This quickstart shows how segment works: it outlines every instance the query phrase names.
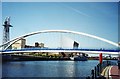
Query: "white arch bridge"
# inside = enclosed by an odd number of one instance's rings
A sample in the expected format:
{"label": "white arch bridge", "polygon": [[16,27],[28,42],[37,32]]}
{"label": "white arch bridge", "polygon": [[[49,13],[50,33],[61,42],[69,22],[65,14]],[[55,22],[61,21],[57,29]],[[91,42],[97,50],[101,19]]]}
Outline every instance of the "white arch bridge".
{"label": "white arch bridge", "polygon": [[24,38],[34,35],[44,33],[48,33],[52,32],[55,33],[53,32],[64,33],[69,33],[81,35],[85,36],[99,40],[103,41],[104,42],[108,43],[117,47],[120,48],[120,46],[116,43],[106,39],[93,35],[81,32],[72,31],[66,30],[42,30],[44,31],[39,31],[26,34],[19,37],[13,39],[9,41],[2,45],[0,45],[0,48],[7,44],[9,44],[6,48],[0,51],[0,53],[13,53],[17,52],[15,53],[22,52],[76,52],[91,53],[99,53],[114,54],[119,54],[120,50],[119,49],[117,50],[103,50],[89,49],[31,49],[33,50],[29,49],[20,49],[14,50],[16,49],[12,50],[14,49],[9,50],[11,49],[7,49],[13,44],[23,38]]}

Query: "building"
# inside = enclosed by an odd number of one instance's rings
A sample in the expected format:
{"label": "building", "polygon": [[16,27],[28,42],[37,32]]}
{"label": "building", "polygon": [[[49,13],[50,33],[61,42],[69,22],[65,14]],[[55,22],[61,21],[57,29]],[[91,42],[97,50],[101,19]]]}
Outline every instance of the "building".
{"label": "building", "polygon": [[25,45],[25,48],[34,48],[36,46]]}
{"label": "building", "polygon": [[39,43],[39,47],[42,48],[44,48],[44,43]]}
{"label": "building", "polygon": [[39,47],[39,43],[37,42],[35,42],[35,47]]}
{"label": "building", "polygon": [[61,38],[61,48],[66,48],[73,49],[77,49],[78,48],[80,44],[74,40],[68,37],[64,36]]}
{"label": "building", "polygon": [[[80,45],[81,44],[76,41],[66,36],[62,36],[61,39],[61,47],[59,48],[72,49],[78,49]],[[59,54],[64,56],[62,57],[68,56],[71,54],[69,53],[62,52]],[[72,53],[72,52],[71,51],[71,53]]]}
{"label": "building", "polygon": [[79,42],[78,44],[75,40],[73,44],[73,49],[78,49],[79,45]]}
{"label": "building", "polygon": [[44,43],[41,43],[35,42],[35,47],[45,48],[44,47]]}
{"label": "building", "polygon": [[36,48],[34,47],[41,48],[46,48],[48,47],[44,47],[44,43],[41,43],[35,42],[34,46],[29,45],[25,45],[25,48]]}
{"label": "building", "polygon": [[25,48],[26,43],[26,39],[20,39],[20,40],[16,42],[12,45],[12,49],[18,49]]}

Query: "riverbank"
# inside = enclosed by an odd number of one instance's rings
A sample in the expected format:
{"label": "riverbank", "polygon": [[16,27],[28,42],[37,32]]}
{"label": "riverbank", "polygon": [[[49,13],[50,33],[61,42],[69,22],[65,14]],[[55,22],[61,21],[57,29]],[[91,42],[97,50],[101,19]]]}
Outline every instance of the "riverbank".
{"label": "riverbank", "polygon": [[[69,58],[71,57],[53,57],[39,56],[25,55],[2,55],[2,59],[3,63],[5,61],[59,61],[57,60],[61,61],[65,60],[63,61],[69,61],[67,60],[71,61],[69,60],[73,61]],[[99,60],[99,58],[93,57],[87,57],[88,60]],[[116,60],[114,59],[103,59],[106,60]]]}
{"label": "riverbank", "polygon": [[32,56],[28,56],[16,55],[12,55],[10,56],[2,56],[2,60],[3,62],[6,61],[49,61],[47,60],[52,61],[59,60],[63,61],[61,60],[66,60],[66,61],[71,59],[67,57],[55,57],[57,58],[53,57],[55,58],[51,57],[46,57]]}

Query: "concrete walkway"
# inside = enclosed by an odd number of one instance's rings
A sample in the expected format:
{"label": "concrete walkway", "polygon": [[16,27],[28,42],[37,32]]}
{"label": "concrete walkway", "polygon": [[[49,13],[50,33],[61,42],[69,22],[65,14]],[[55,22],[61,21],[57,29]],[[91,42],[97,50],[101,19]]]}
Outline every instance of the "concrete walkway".
{"label": "concrete walkway", "polygon": [[118,66],[107,66],[103,71],[101,74],[103,76],[107,78],[105,79],[120,79],[120,69],[118,69]]}
{"label": "concrete walkway", "polygon": [[120,69],[118,69],[118,66],[113,66],[110,70],[110,75],[112,79],[120,79]]}

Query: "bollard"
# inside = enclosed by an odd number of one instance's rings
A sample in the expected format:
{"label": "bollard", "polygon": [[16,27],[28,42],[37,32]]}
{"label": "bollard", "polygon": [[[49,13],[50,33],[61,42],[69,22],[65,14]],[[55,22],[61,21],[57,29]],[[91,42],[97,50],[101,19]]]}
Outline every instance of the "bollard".
{"label": "bollard", "polygon": [[107,67],[108,65],[108,59],[107,61]]}
{"label": "bollard", "polygon": [[118,60],[118,69],[120,69],[120,60]]}
{"label": "bollard", "polygon": [[99,65],[97,65],[97,76],[99,76]]}
{"label": "bollard", "polygon": [[92,79],[94,79],[94,70],[91,71],[92,77]]}
{"label": "bollard", "polygon": [[100,74],[102,71],[102,64],[100,62]]}
{"label": "bollard", "polygon": [[96,71],[97,73],[96,69],[97,70],[95,66],[95,79],[97,78],[97,74]]}
{"label": "bollard", "polygon": [[110,66],[112,64],[110,60],[109,63]]}
{"label": "bollard", "polygon": [[107,59],[107,66],[109,66],[109,61]]}

